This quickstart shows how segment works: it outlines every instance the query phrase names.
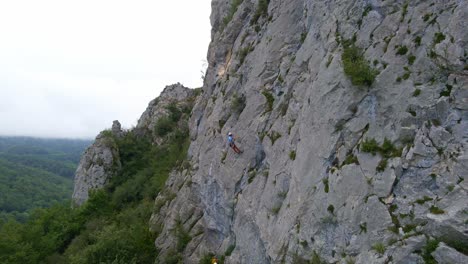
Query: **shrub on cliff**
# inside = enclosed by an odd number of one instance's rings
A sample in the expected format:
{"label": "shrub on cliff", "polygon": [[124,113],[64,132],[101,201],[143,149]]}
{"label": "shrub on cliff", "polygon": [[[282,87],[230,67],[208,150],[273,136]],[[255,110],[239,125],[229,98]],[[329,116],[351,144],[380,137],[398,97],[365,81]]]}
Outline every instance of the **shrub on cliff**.
{"label": "shrub on cliff", "polygon": [[256,24],[260,17],[269,15],[268,14],[268,8],[270,0],[259,0],[258,2],[256,11],[253,16],[251,22],[252,26],[254,24]]}
{"label": "shrub on cliff", "polygon": [[227,15],[223,19],[223,27],[226,27],[232,19],[234,15],[237,11],[239,6],[243,1],[244,0],[232,0],[230,7],[230,8]]}
{"label": "shrub on cliff", "polygon": [[348,44],[344,46],[344,50],[342,56],[342,60],[345,74],[350,78],[353,85],[360,85],[371,86],[374,81],[377,74],[377,70],[373,69],[365,58],[364,55],[363,50],[353,44]]}
{"label": "shrub on cliff", "polygon": [[231,108],[233,112],[239,115],[243,111],[246,106],[246,99],[244,95],[238,96],[240,95],[234,94],[231,105]]}

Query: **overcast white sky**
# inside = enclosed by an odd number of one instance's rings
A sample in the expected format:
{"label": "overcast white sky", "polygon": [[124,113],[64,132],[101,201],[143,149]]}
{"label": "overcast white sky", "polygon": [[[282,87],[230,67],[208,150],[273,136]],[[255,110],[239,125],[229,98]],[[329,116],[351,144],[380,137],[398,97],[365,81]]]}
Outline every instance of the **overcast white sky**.
{"label": "overcast white sky", "polygon": [[0,135],[19,135],[49,137],[80,137],[92,138],[100,131],[111,126],[112,120],[119,119],[125,128],[134,125],[150,101],[158,95],[166,85],[178,82],[192,88],[200,87],[202,83],[200,71],[204,69],[211,30],[209,21],[211,0],[125,0],[0,0]]}

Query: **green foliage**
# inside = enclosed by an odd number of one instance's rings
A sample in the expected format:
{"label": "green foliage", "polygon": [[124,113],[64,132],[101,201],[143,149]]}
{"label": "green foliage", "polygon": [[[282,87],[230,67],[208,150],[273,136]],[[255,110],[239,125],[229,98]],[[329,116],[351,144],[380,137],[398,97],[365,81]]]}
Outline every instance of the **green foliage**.
{"label": "green foliage", "polygon": [[439,244],[439,241],[434,239],[429,239],[431,240],[428,240],[423,250],[422,254],[425,264],[437,264],[437,261],[433,258],[431,254],[436,250]]}
{"label": "green foliage", "polygon": [[422,197],[424,198],[418,199],[414,202],[421,205],[425,203],[425,202],[432,201],[433,199],[427,196]]}
{"label": "green foliage", "polygon": [[440,96],[443,97],[443,96],[448,97],[450,96],[453,86],[447,84],[446,86],[446,90],[445,88],[444,90],[440,92]]}
{"label": "green foliage", "polygon": [[414,43],[417,45],[415,46],[420,46],[421,44],[422,39],[421,36],[417,36],[414,40]]}
{"label": "green foliage", "polygon": [[404,80],[410,79],[409,78],[411,74],[410,72],[407,72],[405,73],[400,77]]}
{"label": "green foliage", "polygon": [[281,192],[277,194],[278,197],[284,200],[287,196],[288,192],[286,191],[282,192]]}
{"label": "green foliage", "polygon": [[447,190],[450,192],[452,192],[454,190],[455,186],[456,185],[451,184],[447,186]]}
{"label": "green foliage", "polygon": [[360,147],[361,151],[369,153],[371,153],[374,155],[379,151],[379,147],[377,141],[373,138],[371,139],[367,139],[362,143]]}
{"label": "green foliage", "polygon": [[396,54],[399,55],[404,55],[408,52],[408,48],[407,47],[403,45],[404,46],[399,46],[397,49]]}
{"label": "green foliage", "polygon": [[408,63],[409,65],[413,65],[415,60],[416,60],[416,56],[415,56],[411,54],[411,55],[408,56]]}
{"label": "green foliage", "polygon": [[240,49],[238,53],[240,65],[242,65],[244,63],[245,59],[249,53],[253,51],[255,49],[250,45],[249,45],[245,47]]}
{"label": "green foliage", "polygon": [[328,178],[324,178],[322,181],[324,185],[324,189],[325,193],[328,193],[329,191],[329,182]]}
{"label": "green foliage", "polygon": [[199,264],[209,264],[213,263],[211,261],[214,256],[215,258],[215,255],[211,253],[207,253],[209,254],[206,254],[200,259]]}
{"label": "green foliage", "polygon": [[14,221],[8,222],[0,228],[0,259],[2,259],[2,263],[39,263],[48,256],[55,252],[63,249],[80,230],[83,221],[75,215],[68,205],[58,205],[47,209],[39,209],[34,212],[29,220],[24,224],[20,224]]}
{"label": "green foliage", "polygon": [[376,140],[372,138],[373,139],[366,139],[361,145],[360,149],[364,152],[371,153],[374,155],[378,152],[381,155],[385,158],[397,157],[401,156],[401,153],[402,149],[399,149],[395,147],[389,139],[385,138],[383,144],[379,146]]}
{"label": "green foliage", "polygon": [[[11,221],[0,227],[0,259],[6,263],[72,263],[76,264],[95,263],[153,263],[157,253],[154,247],[155,234],[151,233],[148,228],[148,222],[153,209],[155,196],[163,189],[166,180],[171,170],[180,165],[185,158],[189,142],[187,131],[175,128],[160,146],[152,145],[149,138],[135,136],[131,131],[123,137],[115,140],[119,150],[122,168],[110,181],[105,188],[91,193],[88,201],[80,207],[72,210],[68,203],[36,211],[24,225]],[[178,229],[177,236],[179,249],[184,247],[189,239],[187,234]],[[178,116],[178,110],[168,108],[171,114],[167,118],[173,122],[180,119],[183,115]],[[174,255],[177,263],[179,256]]]}
{"label": "green foliage", "polygon": [[188,232],[184,227],[180,219],[177,219],[176,222],[174,230],[177,240],[177,251],[182,253],[188,244],[192,239]]}
{"label": "green foliage", "polygon": [[238,115],[243,111],[246,105],[246,99],[244,95],[239,96],[236,94],[235,93],[232,99],[231,107],[232,111]]}
{"label": "green foliage", "polygon": [[181,254],[176,252],[175,250],[169,250],[164,260],[164,263],[167,264],[178,264],[182,263],[182,259],[183,261]]}
{"label": "green foliage", "polygon": [[116,215],[114,219],[110,218],[112,222],[108,223],[102,223],[103,225],[92,232],[87,228],[74,242],[79,239],[89,240],[90,243],[80,250],[80,245],[73,249],[73,243],[68,251],[72,263],[149,263],[153,261],[155,257],[155,251],[152,243],[155,239],[154,235],[149,232],[146,225],[149,218],[152,206],[152,201],[147,201],[133,208],[127,208]]}
{"label": "green foliage", "polygon": [[275,100],[272,93],[267,90],[263,90],[262,93],[264,96],[266,100],[267,105],[266,106],[265,113],[270,112],[272,111],[273,107],[274,100]]}
{"label": "green foliage", "polygon": [[432,205],[429,210],[432,214],[444,214],[445,212],[445,211],[441,209],[434,205]]}
{"label": "green foliage", "polygon": [[292,262],[290,263],[299,264],[308,264],[309,262],[308,260],[302,257],[296,252],[297,253],[292,254]]}
{"label": "green foliage", "polygon": [[345,74],[351,78],[352,85],[362,85],[371,86],[375,79],[378,73],[377,70],[373,69],[365,58],[362,50],[353,44],[345,44],[342,56],[342,60]]}
{"label": "green foliage", "polygon": [[300,42],[303,43],[304,43],[305,40],[307,36],[307,32],[303,32],[302,34],[301,32]]}
{"label": "green foliage", "polygon": [[34,208],[40,208],[49,207],[54,204],[64,202],[70,198],[72,191],[72,183],[71,179],[67,178],[38,169],[33,168],[19,164],[10,162],[0,159],[0,220],[5,220],[11,217],[24,222],[28,217]]}
{"label": "green foliage", "polygon": [[182,115],[182,113],[180,109],[178,107],[176,103],[170,103],[166,108],[169,112],[169,119],[175,123],[179,121]]}
{"label": "green foliage", "polygon": [[258,2],[256,10],[251,20],[251,23],[252,25],[257,23],[260,17],[264,17],[268,16],[268,8],[270,1],[271,0],[258,0]]}
{"label": "green foliage", "polygon": [[277,139],[279,139],[281,136],[281,134],[276,131],[272,131],[269,135],[268,133],[268,136],[270,139],[272,143],[273,146]]}
{"label": "green foliage", "polygon": [[396,234],[399,234],[399,230],[397,226],[393,225],[389,227],[388,226],[388,230]]}
{"label": "green foliage", "polygon": [[257,174],[257,170],[253,168],[251,168],[250,170],[249,168],[248,175],[248,182],[249,184],[252,183],[255,178]]}
{"label": "green foliage", "polygon": [[328,68],[332,62],[334,57],[331,55],[329,55],[327,60],[326,67]]}
{"label": "green foliage", "polygon": [[176,124],[168,117],[161,117],[157,122],[155,126],[155,131],[156,135],[162,137],[168,134],[174,130]]}
{"label": "green foliage", "polygon": [[289,105],[289,101],[283,101],[285,102],[281,103],[280,107],[279,107],[281,115],[281,116],[285,116],[287,112]]}
{"label": "green foliage", "polygon": [[334,206],[333,205],[329,205],[327,208],[327,210],[330,214],[334,214]]}
{"label": "green foliage", "polygon": [[412,95],[414,97],[416,97],[420,95],[421,93],[421,89],[417,88],[417,90],[416,88]]}
{"label": "green foliage", "polygon": [[231,5],[227,15],[223,19],[223,27],[226,27],[232,19],[234,15],[237,11],[239,6],[243,1],[244,0],[232,0],[231,3]]}
{"label": "green foliage", "polygon": [[407,1],[403,6],[402,10],[402,14],[401,17],[400,22],[403,22],[404,19],[407,13],[407,12],[409,1]]}
{"label": "green foliage", "polygon": [[81,154],[90,143],[88,140],[44,139],[21,137],[0,137],[0,224],[10,218],[24,223],[35,208],[42,208],[49,207],[57,203],[61,203],[68,200],[72,192],[72,180]]}
{"label": "green foliage", "polygon": [[381,160],[376,168],[376,171],[379,172],[383,172],[387,166],[388,160],[387,162],[387,158],[386,160],[385,158]]}
{"label": "green foliage", "polygon": [[281,206],[276,206],[271,209],[272,214],[276,215],[277,214],[278,214],[281,208]]}
{"label": "green foliage", "polygon": [[372,247],[372,249],[376,251],[377,253],[381,254],[381,255],[385,253],[386,249],[386,248],[384,244],[379,242],[379,243],[374,244]]}
{"label": "green foliage", "polygon": [[234,250],[236,246],[237,245],[233,244],[229,246],[226,250],[224,255],[227,256],[231,256],[231,255]]}
{"label": "green foliage", "polygon": [[422,17],[424,22],[427,22],[433,14],[431,13],[427,13]]}
{"label": "green foliage", "polygon": [[296,156],[296,151],[292,151],[289,153],[289,157],[291,160],[295,160]]}
{"label": "green foliage", "polygon": [[280,83],[284,83],[284,80],[281,74],[278,76],[278,80]]}
{"label": "green foliage", "polygon": [[367,233],[367,223],[365,222],[361,224],[360,225],[360,233]]}
{"label": "green foliage", "polygon": [[372,9],[372,5],[368,4],[370,5],[366,5],[362,14],[362,17],[366,17],[368,14]]}
{"label": "green foliage", "polygon": [[322,260],[319,254],[315,251],[314,252],[313,250],[312,257],[309,263],[312,264],[322,264],[326,263],[326,262]]}
{"label": "green foliage", "polygon": [[30,155],[37,155],[41,157],[47,156],[49,158],[54,160],[67,161],[74,163],[78,163],[81,155],[84,149],[91,144],[91,140],[82,140],[60,139],[44,139],[24,137],[0,137],[0,153],[4,154],[25,156]]}
{"label": "green foliage", "polygon": [[441,42],[446,39],[445,35],[440,32],[436,32],[434,35],[434,39],[433,40],[435,45],[440,43]]}
{"label": "green foliage", "polygon": [[219,119],[221,120],[218,120],[219,129],[221,130],[224,126],[226,124],[226,120],[225,120]]}
{"label": "green foliage", "polygon": [[227,151],[223,151],[221,159],[221,163],[225,164],[224,163],[227,156]]}
{"label": "green foliage", "polygon": [[[468,255],[468,242],[465,240],[456,238],[449,235],[446,235],[442,237],[439,239],[449,246],[466,255]],[[465,220],[465,225],[468,224],[468,220]]]}
{"label": "green foliage", "polygon": [[157,122],[155,126],[155,134],[160,137],[166,136],[167,135],[173,131],[177,129],[178,122],[182,116],[182,112],[175,103],[170,103],[166,108],[169,112],[167,116],[161,117]]}
{"label": "green foliage", "polygon": [[392,143],[389,139],[385,138],[383,143],[381,147],[379,149],[380,154],[384,157],[387,158],[393,157],[397,157],[401,156],[401,150],[397,149]]}
{"label": "green foliage", "polygon": [[358,158],[354,155],[351,153],[347,155],[344,162],[343,161],[342,166],[352,164],[359,164]]}
{"label": "green foliage", "polygon": [[402,229],[404,233],[408,233],[414,230],[417,226],[418,225],[412,224],[407,224],[409,225],[405,225]]}

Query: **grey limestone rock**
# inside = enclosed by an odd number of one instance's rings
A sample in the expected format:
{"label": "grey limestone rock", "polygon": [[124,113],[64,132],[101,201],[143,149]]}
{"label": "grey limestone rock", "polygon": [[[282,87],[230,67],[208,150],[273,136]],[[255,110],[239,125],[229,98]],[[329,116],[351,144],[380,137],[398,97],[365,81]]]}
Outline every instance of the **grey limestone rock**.
{"label": "grey limestone rock", "polygon": [[[421,253],[428,237],[448,242],[453,238],[468,246],[467,215],[468,208],[467,189],[467,72],[466,68],[468,4],[465,0],[433,1],[354,1],[349,0],[331,1],[274,0],[262,1],[266,7],[253,0],[242,0],[230,22],[224,20],[231,7],[231,0],[212,0],[212,39],[208,54],[209,65],[202,93],[197,99],[189,124],[191,143],[189,151],[190,170],[172,173],[166,190],[156,198],[156,210],[149,224],[159,235],[155,242],[161,263],[177,242],[173,230],[177,220],[193,238],[181,254],[185,263],[196,263],[207,253],[223,255],[228,248],[234,247],[231,256],[225,256],[225,263],[304,263],[313,259],[328,263],[345,263],[350,260],[360,263],[423,263]],[[361,49],[370,66],[379,71],[371,86],[355,86],[344,72],[342,58],[346,40],[351,40]],[[160,110],[156,106],[168,100],[162,98],[151,102],[136,128],[151,132]],[[238,144],[244,152],[239,156],[226,147],[226,133],[234,132]],[[366,139],[375,139],[379,146],[375,154],[364,152],[362,146]],[[447,249],[442,248],[434,253],[436,258],[448,256]],[[186,96],[186,92],[166,93],[172,97]],[[386,138],[392,146],[383,146]],[[245,105],[238,99],[245,98]]]}
{"label": "grey limestone rock", "polygon": [[120,170],[121,166],[118,147],[113,136],[121,136],[120,122],[114,121],[111,131],[103,131],[97,136],[93,144],[89,147],[87,149],[82,156],[75,175],[74,182],[73,203],[78,206],[84,203],[89,197],[90,191],[94,189],[99,189],[103,187],[114,174]]}
{"label": "grey limestone rock", "polygon": [[468,256],[465,255],[459,252],[443,243],[440,243],[436,250],[432,253],[432,255],[436,261],[440,264],[457,264],[468,263]]}
{"label": "grey limestone rock", "polygon": [[[162,227],[156,245],[161,251],[160,262],[176,241],[171,231],[176,217],[182,218],[193,239],[182,254],[185,263],[195,263],[208,252],[223,255],[229,246],[234,246],[233,254],[225,257],[225,263],[294,263],[319,258],[326,263],[345,263],[349,259],[362,263],[424,263],[419,253],[426,243],[426,236],[444,241],[454,238],[467,244],[468,234],[466,227],[468,204],[466,192],[468,170],[466,164],[467,132],[467,72],[466,68],[468,3],[464,0],[436,1],[335,1],[269,0],[266,9],[259,9],[258,1],[242,0],[231,21],[223,22],[231,6],[229,0],[212,0],[212,39],[208,54],[209,65],[202,94],[197,100],[189,125],[192,142],[188,153],[193,170],[172,174],[167,186],[173,194],[169,201],[163,193],[156,200],[156,204],[164,204],[151,220],[152,225]],[[346,40],[353,40],[363,50],[365,58],[378,72],[375,81],[370,87],[353,85],[344,72],[341,58]],[[380,147],[387,138],[395,149],[392,153],[378,152],[374,155],[364,152],[361,147],[365,139],[376,139]],[[233,131],[244,154],[238,155],[226,147],[226,133]],[[140,120],[139,126],[152,127],[151,111],[147,110]],[[245,108],[234,108],[237,98],[246,98]],[[434,253],[439,258],[442,249]]]}

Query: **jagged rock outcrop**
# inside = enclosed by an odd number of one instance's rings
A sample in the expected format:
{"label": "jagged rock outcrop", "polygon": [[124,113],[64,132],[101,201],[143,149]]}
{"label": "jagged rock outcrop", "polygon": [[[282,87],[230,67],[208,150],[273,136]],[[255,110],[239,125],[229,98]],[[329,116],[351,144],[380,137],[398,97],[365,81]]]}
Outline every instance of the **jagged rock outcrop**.
{"label": "jagged rock outcrop", "polygon": [[184,109],[188,109],[189,104],[192,104],[195,99],[198,92],[196,90],[185,87],[179,83],[167,86],[166,86],[160,96],[150,102],[147,108],[138,121],[135,129],[137,133],[142,134],[146,134],[153,135],[154,140],[158,142],[158,137],[154,135],[155,128],[158,121],[161,117],[166,117],[169,113],[168,105],[175,104],[184,111]]}
{"label": "jagged rock outcrop", "polygon": [[[114,121],[111,129],[103,131],[97,136],[95,141],[86,151],[82,156],[75,175],[74,190],[72,198],[76,205],[81,205],[88,199],[90,190],[102,188],[113,176],[120,171],[122,165],[120,160],[118,144],[117,140],[125,135],[126,131],[122,130],[121,125],[118,121]],[[142,136],[149,134],[157,144],[163,139],[154,134],[155,125],[160,118],[167,116],[169,111],[168,106],[173,103],[184,112],[185,107],[190,110],[197,94],[197,90],[187,88],[178,83],[166,87],[158,98],[151,101],[146,110],[140,118],[135,129],[130,131]]]}
{"label": "jagged rock outcrop", "polygon": [[[166,256],[178,249],[184,263],[195,263],[209,252],[225,256],[225,263],[304,263],[312,259],[330,263],[422,263],[432,252],[424,252],[429,240],[443,241],[448,250],[439,247],[432,257],[439,259],[447,253],[462,260],[468,244],[467,151],[468,141],[468,70],[466,66],[468,33],[468,3],[462,0],[436,1],[361,1],[245,0],[235,7],[229,0],[213,0],[211,20],[213,28],[208,57],[209,66],[201,95],[192,113],[190,128],[192,142],[189,152],[191,168],[171,175],[166,190],[156,200],[157,209],[151,220],[151,226],[159,235],[155,243],[160,250],[159,261],[164,264]],[[371,86],[355,86],[343,70],[342,54],[350,42],[362,49],[369,66],[377,71]],[[225,136],[228,131],[233,131],[244,154],[238,155],[226,148]],[[181,247],[177,236],[179,232],[190,234],[191,242]]]}
{"label": "jagged rock outcrop", "polygon": [[123,134],[120,123],[114,120],[111,131],[107,130],[100,133],[96,138],[93,144],[89,147],[87,149],[82,156],[75,175],[74,182],[74,190],[72,198],[74,204],[79,206],[85,202],[89,197],[89,192],[94,189],[99,189],[103,187],[113,175],[120,170],[121,166],[118,147],[115,141],[115,137],[121,137]]}

